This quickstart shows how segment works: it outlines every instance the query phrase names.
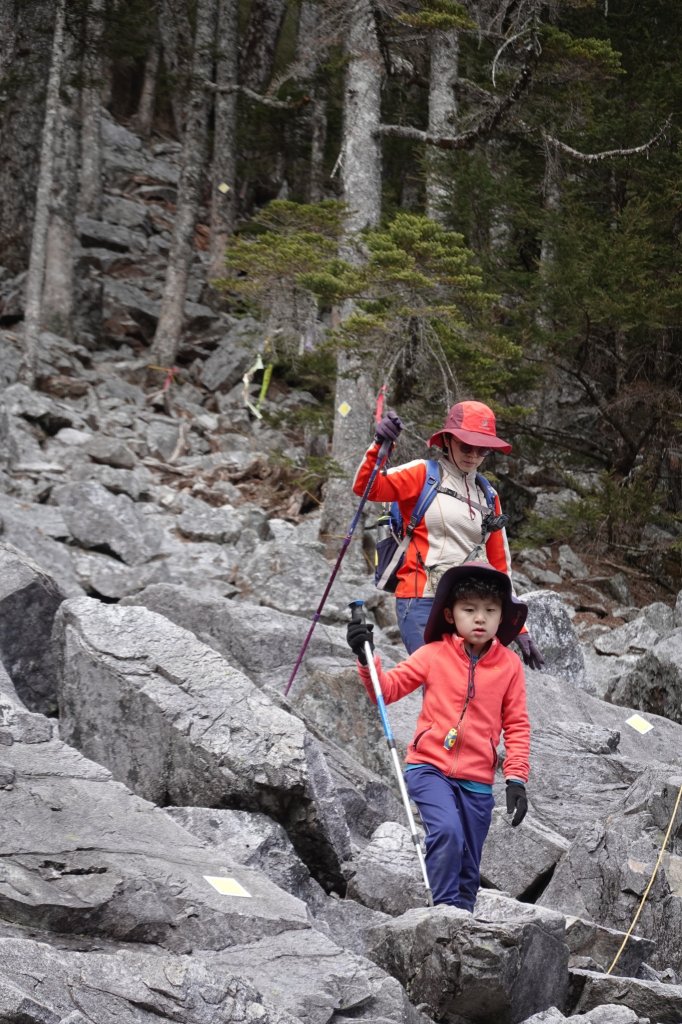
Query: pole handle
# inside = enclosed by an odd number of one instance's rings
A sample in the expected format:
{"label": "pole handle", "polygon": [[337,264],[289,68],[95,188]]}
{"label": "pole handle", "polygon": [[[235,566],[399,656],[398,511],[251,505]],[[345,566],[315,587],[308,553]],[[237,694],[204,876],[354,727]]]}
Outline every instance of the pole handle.
{"label": "pole handle", "polygon": [[351,610],[351,622],[356,623],[364,623],[366,619],[364,608],[364,601],[360,599],[353,601],[348,605]]}

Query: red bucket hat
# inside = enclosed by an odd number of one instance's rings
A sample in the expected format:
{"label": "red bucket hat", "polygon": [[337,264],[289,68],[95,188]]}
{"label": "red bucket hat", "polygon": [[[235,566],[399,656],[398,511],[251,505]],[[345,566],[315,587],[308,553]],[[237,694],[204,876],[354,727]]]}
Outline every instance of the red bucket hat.
{"label": "red bucket hat", "polygon": [[451,406],[442,428],[434,433],[428,442],[429,446],[444,446],[445,435],[450,435],[463,442],[470,445],[498,450],[505,454],[511,452],[512,446],[506,441],[496,436],[495,414],[487,405],[476,401],[464,401]]}
{"label": "red bucket hat", "polygon": [[424,632],[424,642],[428,643],[442,639],[445,634],[455,633],[455,626],[445,621],[444,610],[450,602],[450,596],[455,584],[466,578],[474,578],[486,581],[495,580],[502,590],[502,616],[497,632],[497,636],[501,643],[506,646],[513,641],[524,626],[528,611],[528,606],[513,595],[511,580],[508,575],[496,569],[488,563],[471,561],[451,568],[444,573],[437,586],[434,600]]}

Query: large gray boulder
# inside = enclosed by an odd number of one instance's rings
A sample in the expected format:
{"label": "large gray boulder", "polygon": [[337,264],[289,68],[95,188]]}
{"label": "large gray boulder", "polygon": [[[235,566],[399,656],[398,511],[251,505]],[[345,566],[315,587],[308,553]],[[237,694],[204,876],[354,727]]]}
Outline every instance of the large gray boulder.
{"label": "large gray boulder", "polygon": [[626,669],[608,688],[606,696],[612,702],[666,717],[682,724],[682,628],[677,628],[667,637],[657,642],[654,634],[646,653],[630,669]]}
{"label": "large gray boulder", "polygon": [[566,680],[576,687],[586,687],[585,665],[581,646],[565,605],[559,595],[549,590],[538,590],[522,594],[522,599],[528,606],[528,615],[526,624],[545,661],[545,671]]}
{"label": "large gray boulder", "polygon": [[50,641],[54,617],[65,596],[53,578],[29,557],[10,545],[0,543],[0,660],[10,676],[18,694],[29,709],[54,715],[57,705],[57,662]]}
{"label": "large gray boulder", "polygon": [[[586,1013],[606,1004],[614,1004],[629,1008],[640,1017],[657,1024],[679,1024],[682,1019],[682,986],[664,984],[659,982],[620,978],[583,970],[571,969],[571,1003],[578,1013]],[[602,1017],[603,1024],[607,1024],[606,1020]],[[572,1016],[571,1021],[577,1019]]]}
{"label": "large gray boulder", "polygon": [[637,797],[633,800],[629,794],[620,806],[616,805],[606,820],[595,822],[582,828],[559,863],[549,884],[539,899],[541,905],[625,932],[634,918],[646,893],[638,923],[638,935],[655,941],[655,948],[650,950],[649,961],[653,967],[662,969],[678,961],[682,940],[682,860],[671,853],[654,876],[664,829],[659,830],[647,803],[652,802],[658,807],[667,802],[671,803],[668,820],[674,807],[674,797],[682,783],[682,776],[671,779],[667,785],[652,773],[647,788],[640,781],[634,788]]}
{"label": "large gray boulder", "polygon": [[302,1024],[300,1018],[265,1000],[260,992],[223,966],[215,969],[196,956],[171,956],[129,948],[100,952],[73,951],[24,938],[0,937],[0,1020],[9,1024],[176,1024],[291,1024]]}
{"label": "large gray boulder", "polygon": [[[272,883],[260,871],[235,863],[222,850],[219,856],[157,808],[112,780],[107,769],[86,759],[53,735],[53,724],[43,716],[26,712],[8,693],[0,696],[0,809],[3,825],[0,837],[0,915],[4,922],[47,933],[153,944],[178,953],[198,949],[216,949],[282,931],[309,927],[305,905]],[[228,883],[249,893],[249,898],[227,895],[219,887]]]}
{"label": "large gray boulder", "polygon": [[300,721],[279,708],[240,672],[186,630],[145,609],[103,605],[86,597],[64,602],[55,623],[55,638],[63,664],[59,703],[63,738],[103,765],[140,795],[159,804],[228,806],[262,810],[283,824],[302,858],[321,881],[330,886],[343,884],[339,866],[350,854],[348,830],[322,750]]}
{"label": "large gray boulder", "polygon": [[491,913],[471,916],[468,912],[449,907],[412,910],[373,929],[370,956],[403,983],[413,1003],[426,1004],[431,1015],[450,1024],[489,1023],[514,1024],[543,1009],[564,1004],[568,982],[568,949],[564,940],[565,922],[559,914],[548,914],[534,907],[498,897],[498,904]]}
{"label": "large gray boulder", "polygon": [[134,502],[125,494],[114,495],[99,484],[91,482],[67,484],[55,489],[53,493],[70,531],[75,540],[85,548],[111,551],[126,564],[135,565],[149,561],[162,550],[163,538],[161,531],[144,516]]}
{"label": "large gray boulder", "polygon": [[224,967],[226,974],[235,975],[263,993],[266,1003],[278,1006],[301,1018],[308,1024],[350,1024],[355,1021],[379,1024],[390,1022],[397,1024],[427,1024],[427,1018],[416,1009],[400,982],[366,958],[339,948],[318,930],[311,930],[304,934],[276,935],[242,946],[235,947],[207,958],[211,967]]}
{"label": "large gray boulder", "polygon": [[347,895],[368,907],[396,917],[411,908],[426,906],[426,891],[412,837],[408,827],[395,822],[386,822],[376,829],[369,843],[354,857],[349,875]]}

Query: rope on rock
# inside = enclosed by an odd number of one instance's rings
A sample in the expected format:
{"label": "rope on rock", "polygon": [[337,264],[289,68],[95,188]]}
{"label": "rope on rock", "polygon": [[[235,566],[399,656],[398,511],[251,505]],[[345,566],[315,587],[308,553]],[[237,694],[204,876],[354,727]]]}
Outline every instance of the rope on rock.
{"label": "rope on rock", "polygon": [[663,858],[664,853],[673,827],[682,796],[682,785],[680,785],[670,821],[651,877],[644,892],[634,918],[624,938],[618,951],[606,973],[610,975],[619,959],[627,943],[638,920]]}

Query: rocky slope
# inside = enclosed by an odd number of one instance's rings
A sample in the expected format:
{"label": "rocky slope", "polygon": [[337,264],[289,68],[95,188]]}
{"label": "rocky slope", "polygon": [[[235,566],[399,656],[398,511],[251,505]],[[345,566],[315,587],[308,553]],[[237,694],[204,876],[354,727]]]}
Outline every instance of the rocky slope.
{"label": "rocky slope", "polygon": [[[483,861],[484,883],[473,916],[450,908],[428,909],[379,721],[358,683],[344,637],[349,600],[366,599],[385,662],[401,658],[391,598],[376,591],[359,556],[345,561],[287,700],[283,693],[331,570],[329,554],[318,539],[318,517],[281,478],[281,453],[295,466],[304,458],[298,439],[251,415],[242,376],[253,362],[260,328],[206,305],[198,250],[187,347],[170,387],[150,383],[144,345],[155,319],[176,175],[171,152],[148,153],[125,128],[108,123],[106,220],[81,225],[82,264],[105,298],[103,342],[92,316],[77,344],[43,334],[40,390],[33,392],[16,383],[20,341],[20,282],[4,279],[0,409],[0,661],[0,1020],[25,1024],[254,1021],[265,1022],[555,1022],[570,1019],[615,1024],[679,1024],[682,1016],[682,814],[675,804],[682,780],[682,602],[653,600],[621,568],[588,566],[567,547],[517,553],[517,583],[530,607],[530,626],[547,659],[546,672],[528,674],[533,743],[529,816],[516,831],[497,810]],[[389,709],[398,742],[406,743],[417,711],[411,698]],[[271,419],[311,396],[272,389]],[[620,949],[637,911],[635,932]]]}

